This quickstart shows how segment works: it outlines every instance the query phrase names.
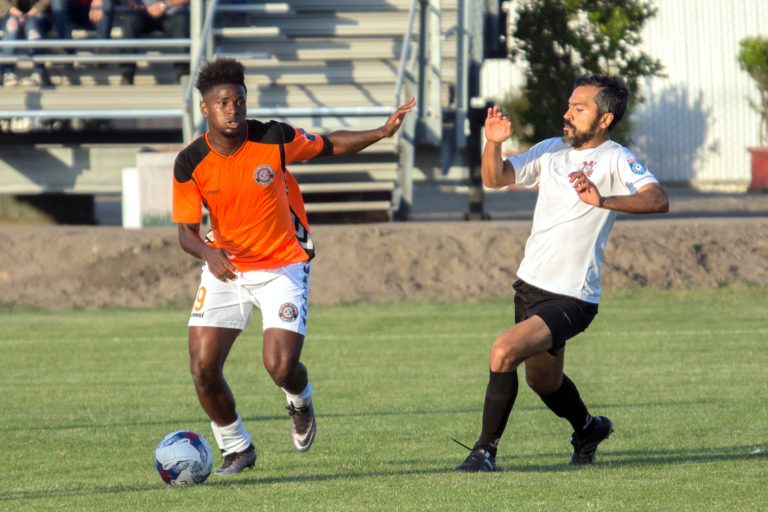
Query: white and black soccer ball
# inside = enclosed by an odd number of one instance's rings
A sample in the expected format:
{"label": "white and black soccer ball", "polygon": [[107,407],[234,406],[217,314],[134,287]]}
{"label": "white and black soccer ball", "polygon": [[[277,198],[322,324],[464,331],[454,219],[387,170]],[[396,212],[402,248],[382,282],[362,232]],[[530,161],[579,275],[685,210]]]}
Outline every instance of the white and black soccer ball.
{"label": "white and black soccer ball", "polygon": [[207,479],[211,472],[213,464],[213,454],[209,443],[200,435],[192,431],[179,430],[169,434],[159,442],[155,450],[155,466],[162,480],[170,485],[190,485],[203,483]]}

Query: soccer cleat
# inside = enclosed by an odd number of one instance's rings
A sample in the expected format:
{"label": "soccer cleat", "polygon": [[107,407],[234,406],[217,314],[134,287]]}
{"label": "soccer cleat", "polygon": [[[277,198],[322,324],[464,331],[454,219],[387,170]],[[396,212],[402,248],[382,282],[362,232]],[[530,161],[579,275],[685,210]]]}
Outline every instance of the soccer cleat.
{"label": "soccer cleat", "polygon": [[225,456],[222,466],[215,471],[217,475],[226,475],[239,473],[245,469],[254,467],[256,459],[256,450],[252,443],[245,451],[233,453]]}
{"label": "soccer cleat", "polygon": [[487,449],[476,446],[470,453],[463,463],[455,468],[455,472],[493,472],[497,470],[494,456]]}
{"label": "soccer cleat", "polygon": [[299,452],[305,452],[309,450],[314,440],[316,433],[316,423],[313,405],[311,399],[306,406],[297,409],[291,401],[287,407],[291,421],[291,435],[294,446]]}
{"label": "soccer cleat", "polygon": [[593,463],[598,445],[603,441],[608,438],[613,431],[613,425],[610,419],[602,416],[595,416],[592,421],[598,422],[591,434],[581,439],[574,433],[570,441],[574,448],[574,452],[570,462],[571,465],[588,465]]}

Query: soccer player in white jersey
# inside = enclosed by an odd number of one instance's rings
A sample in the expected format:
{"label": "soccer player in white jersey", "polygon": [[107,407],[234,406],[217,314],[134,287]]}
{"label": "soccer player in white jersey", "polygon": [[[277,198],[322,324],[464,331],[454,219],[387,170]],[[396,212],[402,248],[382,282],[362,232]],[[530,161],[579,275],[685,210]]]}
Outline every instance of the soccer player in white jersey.
{"label": "soccer player in white jersey", "polygon": [[485,397],[480,436],[466,460],[455,469],[464,472],[494,471],[497,448],[518,393],[517,367],[524,362],[526,382],[552,412],[568,421],[574,430],[571,440],[574,451],[570,462],[575,465],[592,464],[597,447],[614,429],[608,417],[590,415],[574,384],[563,372],[566,341],[585,330],[596,315],[600,298],[600,276],[607,239],[617,212],[640,213],[662,213],[668,211],[668,197],[657,180],[631,151],[609,139],[609,131],[622,119],[630,93],[620,78],[611,76],[585,76],[576,81],[564,116],[563,137],[544,140],[525,153],[502,159],[501,144],[512,135],[510,120],[495,107],[489,108],[484,128],[487,140],[482,159],[482,177],[485,185],[494,189],[513,184],[539,188],[532,226],[515,284],[515,324],[496,337],[490,352],[490,375]]}

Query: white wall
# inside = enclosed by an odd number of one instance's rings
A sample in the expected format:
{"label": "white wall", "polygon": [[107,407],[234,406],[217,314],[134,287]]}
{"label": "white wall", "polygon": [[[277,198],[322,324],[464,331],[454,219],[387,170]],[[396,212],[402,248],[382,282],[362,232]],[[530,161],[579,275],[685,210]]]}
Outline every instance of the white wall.
{"label": "white wall", "polygon": [[727,188],[746,189],[750,179],[750,159],[747,147],[758,144],[759,115],[749,106],[747,96],[757,99],[757,89],[748,74],[740,69],[736,58],[740,40],[749,35],[768,35],[768,2],[761,0],[656,0],[657,15],[647,23],[642,35],[644,51],[663,62],[665,76],[644,81],[642,91],[647,101],[635,111],[634,149],[644,156],[648,164],[663,181],[686,181],[703,188]]}
{"label": "white wall", "polygon": [[[753,81],[738,65],[737,56],[740,40],[749,35],[768,35],[768,0],[655,0],[658,14],[645,25],[642,34],[642,50],[663,63],[665,76],[645,80],[641,85],[641,93],[646,99],[633,114],[634,130],[632,147],[662,181],[690,183],[702,189],[746,190],[750,180],[750,157],[747,148],[758,144],[759,116],[750,106],[747,97],[757,101],[758,93]],[[506,92],[521,86],[521,73],[510,70],[511,62],[488,61],[484,64],[481,80],[482,96],[489,98],[502,98]]]}

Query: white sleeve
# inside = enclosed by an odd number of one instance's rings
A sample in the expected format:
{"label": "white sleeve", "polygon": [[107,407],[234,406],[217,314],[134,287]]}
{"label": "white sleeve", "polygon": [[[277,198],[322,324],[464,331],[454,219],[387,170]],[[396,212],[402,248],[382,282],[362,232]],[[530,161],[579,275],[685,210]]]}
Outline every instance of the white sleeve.
{"label": "white sleeve", "polygon": [[629,192],[631,194],[636,193],[638,189],[648,184],[659,182],[642,162],[629,150],[624,147],[622,152],[620,152],[617,164],[618,172],[620,180]]}
{"label": "white sleeve", "polygon": [[541,158],[543,154],[547,153],[550,147],[552,139],[548,139],[533,146],[526,152],[509,156],[507,159],[513,167],[515,172],[515,184],[530,188],[536,187],[539,183],[539,178],[541,170]]}

